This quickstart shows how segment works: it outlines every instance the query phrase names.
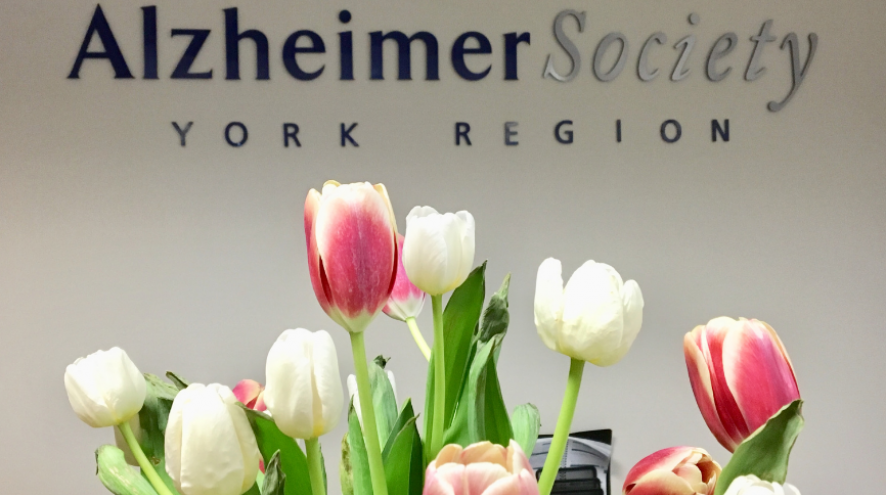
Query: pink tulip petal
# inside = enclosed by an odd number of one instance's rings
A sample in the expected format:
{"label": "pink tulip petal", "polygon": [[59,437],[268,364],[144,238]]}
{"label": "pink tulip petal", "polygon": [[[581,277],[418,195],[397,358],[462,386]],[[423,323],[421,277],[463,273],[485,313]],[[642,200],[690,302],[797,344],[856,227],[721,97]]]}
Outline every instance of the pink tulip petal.
{"label": "pink tulip petal", "polygon": [[[397,319],[405,320],[408,317],[415,317],[420,314],[426,298],[426,294],[419,289],[410,281],[403,265],[402,256],[398,256],[396,277],[393,288],[388,301],[383,310],[387,315]],[[405,239],[403,235],[398,234],[398,253],[403,253],[403,244]]]}
{"label": "pink tulip petal", "polygon": [[471,464],[466,465],[464,474],[467,491],[465,495],[481,495],[494,483],[504,478],[513,478],[502,465],[486,462],[476,462]]}
{"label": "pink tulip petal", "polygon": [[447,463],[437,468],[434,478],[441,484],[451,486],[453,495],[467,495],[465,479],[465,466],[457,463]]}
{"label": "pink tulip petal", "polygon": [[735,444],[739,444],[751,432],[738,405],[729,388],[725,369],[723,352],[724,342],[729,334],[740,323],[730,318],[722,317],[711,320],[701,334],[701,342],[699,346],[704,354],[710,374],[715,406],[723,428],[727,435],[733,440]]}
{"label": "pink tulip petal", "polygon": [[527,471],[522,471],[518,474],[519,490],[517,493],[520,495],[539,495],[539,489],[537,481],[532,470]]}
{"label": "pink tulip petal", "polygon": [[262,392],[256,400],[255,405],[251,408],[258,411],[263,412],[267,410],[267,407],[264,401],[264,392]]}
{"label": "pink tulip petal", "polygon": [[505,466],[508,471],[512,473],[517,473],[523,470],[529,471],[529,472],[534,474],[534,471],[527,457],[517,442],[512,439],[509,443],[508,450],[507,448],[508,456],[507,465]]}
{"label": "pink tulip petal", "polygon": [[703,480],[701,471],[695,463],[691,464],[687,463],[681,465],[674,470],[674,473],[685,481],[692,489],[695,493],[702,493],[706,491],[707,485]]}
{"label": "pink tulip petal", "polygon": [[522,495],[520,491],[521,484],[518,476],[512,475],[499,479],[486,488],[483,492],[470,492],[470,495]]}
{"label": "pink tulip petal", "polygon": [[748,434],[756,430],[781,408],[800,397],[793,371],[780,342],[773,339],[774,331],[754,320],[745,320],[740,322],[743,331],[733,331],[728,334],[723,345],[723,359],[726,381],[736,400],[747,423]]}
{"label": "pink tulip petal", "polygon": [[253,409],[258,398],[263,390],[262,385],[255,381],[250,379],[244,379],[237,383],[232,390],[232,392],[236,399],[247,407]]}
{"label": "pink tulip petal", "polygon": [[320,208],[321,196],[319,192],[312,188],[306,198],[304,214],[304,226],[306,239],[309,271],[310,276],[315,295],[323,310],[333,318],[337,323],[342,324],[331,311],[331,296],[329,287],[325,280],[324,272],[315,236],[315,221]]}
{"label": "pink tulip petal", "polygon": [[667,470],[654,470],[647,473],[635,483],[631,485],[625,485],[623,495],[695,495],[695,491],[690,486],[687,482],[672,472]]}
{"label": "pink tulip petal", "polygon": [[323,198],[322,205],[314,221],[316,244],[320,257],[320,273],[324,294],[341,314],[354,328],[347,327],[352,331],[362,331],[374,315],[385,305],[392,289],[396,274],[397,252],[388,206],[380,194],[368,184],[341,185]]}
{"label": "pink tulip petal", "polygon": [[625,479],[624,487],[635,483],[647,473],[654,470],[658,470],[673,471],[691,455],[695,449],[691,447],[679,446],[660,450],[644,458],[631,468]]}
{"label": "pink tulip petal", "polygon": [[684,336],[684,352],[691,385],[695,398],[706,424],[719,442],[729,451],[734,451],[738,444],[726,431],[721,422],[715,405],[709,369],[699,345],[701,334],[704,330],[705,326],[699,326]]}
{"label": "pink tulip petal", "polygon": [[429,469],[423,490],[423,495],[457,495],[453,486],[446,480],[442,478],[439,478],[431,474]]}
{"label": "pink tulip petal", "polygon": [[463,449],[459,444],[449,444],[444,446],[438,455],[435,461],[430,464],[441,466],[446,463],[457,462],[458,459]]}

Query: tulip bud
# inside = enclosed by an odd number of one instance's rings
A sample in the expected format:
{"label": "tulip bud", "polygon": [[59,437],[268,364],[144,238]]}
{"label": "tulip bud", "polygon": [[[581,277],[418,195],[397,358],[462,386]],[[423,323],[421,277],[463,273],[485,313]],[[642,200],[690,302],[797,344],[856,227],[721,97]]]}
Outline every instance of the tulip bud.
{"label": "tulip bud", "polygon": [[673,447],[658,451],[646,457],[636,464],[628,473],[623,486],[623,495],[712,495],[721,472],[721,466],[703,449],[688,447]]}
{"label": "tulip bud", "polygon": [[474,495],[539,495],[539,489],[533,470],[521,447],[512,439],[508,447],[493,444],[488,441],[472,444],[465,448],[455,444],[445,446],[427,468],[423,495],[441,495],[459,493]]}
{"label": "tulip bud", "polygon": [[[350,374],[347,379],[347,385],[349,396],[349,400],[352,400],[359,421],[362,427],[362,417],[361,408],[359,400],[358,387],[356,379],[356,375]],[[395,378],[393,372],[389,370],[385,370],[389,381],[393,390],[395,403],[399,405],[399,401],[397,398],[397,392]]]}
{"label": "tulip bud", "polygon": [[173,480],[177,490],[183,495],[241,495],[253,486],[258,472],[260,455],[255,438],[245,413],[238,404],[237,400],[229,388],[218,384],[192,384],[175,396],[169,415],[165,437],[166,471]]}
{"label": "tulip bud", "polygon": [[102,427],[116,426],[128,421],[140,411],[146,398],[146,385],[144,377],[122,348],[114,347],[107,351],[98,351],[84,358],[80,358],[66,368],[64,380],[69,401],[76,415],[85,423],[95,428]]}
{"label": "tulip bud", "polygon": [[415,206],[407,216],[407,225],[403,251],[403,265],[409,279],[421,290],[431,295],[441,295],[456,288],[464,282],[473,267],[475,247],[475,225],[473,216],[468,211],[440,214],[434,208]]}
{"label": "tulip bud", "polygon": [[609,265],[587,261],[574,273],[564,289],[561,261],[549,257],[540,266],[538,270],[534,309],[537,331],[544,343],[551,349],[576,359],[587,361],[600,366],[607,366],[617,363],[627,353],[641,328],[644,302],[639,286],[633,279],[624,283],[616,270]]}
{"label": "tulip bud", "polygon": [[341,185],[333,180],[325,184],[321,193],[312,188],[306,199],[304,221],[307,246],[309,270],[315,295],[324,311],[337,323],[353,334],[362,332],[378,312],[385,306],[392,289],[397,269],[396,223],[385,187],[379,184],[360,183]]}
{"label": "tulip bud", "polygon": [[[417,317],[421,312],[427,295],[415,286],[409,279],[404,268],[402,255],[398,257],[398,266],[394,286],[389,299],[383,310],[385,314],[392,318],[403,321],[411,317]],[[405,237],[398,233],[398,252],[402,254]]]}
{"label": "tulip bud", "polygon": [[799,491],[795,486],[786,483],[782,485],[778,483],[764,481],[753,475],[741,476],[734,479],[726,491],[725,495],[800,495]]}
{"label": "tulip bud", "polygon": [[247,408],[259,411],[266,411],[266,406],[263,398],[264,388],[260,383],[250,379],[244,379],[237,383],[232,392],[239,402],[243,403]]}
{"label": "tulip bud", "polygon": [[698,326],[684,337],[684,353],[692,387],[697,403],[710,430],[725,448],[732,452],[748,436],[766,423],[768,419],[786,405],[800,398],[792,364],[782,343],[773,328],[761,321],[720,317],[712,320],[706,325]]}
{"label": "tulip bud", "polygon": [[343,404],[343,394],[335,344],[330,335],[324,330],[313,332],[300,328],[283,332],[272,347],[268,355],[266,367],[266,388],[264,394],[265,403],[279,429],[289,437],[305,439],[316,438],[332,430],[340,417]]}

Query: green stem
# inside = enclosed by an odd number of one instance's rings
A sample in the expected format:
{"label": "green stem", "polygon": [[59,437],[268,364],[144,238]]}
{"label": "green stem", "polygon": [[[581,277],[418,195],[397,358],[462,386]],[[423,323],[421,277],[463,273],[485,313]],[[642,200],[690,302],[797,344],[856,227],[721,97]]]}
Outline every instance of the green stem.
{"label": "green stem", "polygon": [[541,474],[539,482],[539,495],[550,495],[566,446],[575,410],[585,362],[577,359],[571,359],[568,381],[555,431]]}
{"label": "green stem", "polygon": [[355,370],[358,388],[358,396],[360,400],[364,441],[366,447],[373,490],[373,495],[388,495],[384,467],[382,460],[376,421],[372,399],[363,333],[359,333],[350,333]]}
{"label": "green stem", "polygon": [[119,424],[118,427],[131,451],[136,459],[143,473],[159,495],[173,495],[173,494],[156,472],[152,464],[147,458],[144,453],[134,434],[128,421]]}
{"label": "green stem", "polygon": [[442,310],[442,295],[431,295],[434,326],[434,339],[433,343],[435,372],[434,379],[434,414],[432,427],[430,459],[434,459],[443,447],[444,426],[446,398],[444,342]]}
{"label": "green stem", "polygon": [[420,349],[426,360],[430,360],[431,351],[419,329],[414,317],[408,317],[405,321],[416,343]]}
{"label": "green stem", "polygon": [[324,483],[323,476],[322,457],[320,449],[320,444],[318,438],[305,439],[306,455],[309,468],[312,491],[312,495],[326,495],[326,490]]}

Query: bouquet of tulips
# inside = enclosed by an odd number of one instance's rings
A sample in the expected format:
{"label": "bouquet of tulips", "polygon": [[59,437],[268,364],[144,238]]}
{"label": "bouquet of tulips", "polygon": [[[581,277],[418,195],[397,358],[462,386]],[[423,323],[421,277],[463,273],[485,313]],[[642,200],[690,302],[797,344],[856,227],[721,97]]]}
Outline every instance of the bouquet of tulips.
{"label": "bouquet of tulips", "polygon": [[[539,412],[529,403],[507,412],[496,368],[509,323],[508,300],[509,276],[486,302],[485,263],[474,268],[475,221],[468,211],[441,214],[429,207],[416,207],[407,215],[405,235],[400,235],[385,186],[360,183],[344,185],[331,181],[307,194],[304,216],[309,272],[318,302],[331,319],[349,333],[355,372],[348,380],[347,426],[338,463],[342,490],[347,495],[550,495],[555,481],[574,414],[585,362],[608,367],[625,356],[641,328],[644,301],[639,286],[606,264],[586,261],[563,286],[561,263],[552,257],[540,265],[536,284],[535,323],[543,344],[571,359],[565,395],[545,464],[538,478],[528,461],[540,430]],[[122,349],[99,351],[68,366],[64,382],[73,411],[89,426],[114,428],[116,443],[96,450],[97,478],[116,495],[326,495],[326,468],[318,438],[332,430],[341,419],[345,403],[336,347],[327,331],[284,330],[267,355],[265,386],[247,379],[234,386],[193,384],[169,371],[165,379],[141,372]],[[799,493],[784,482],[789,452],[802,425],[799,396],[790,361],[774,330],[763,322],[720,318],[688,333],[684,345],[691,383],[702,414],[717,439],[735,454],[723,470],[702,448],[677,447],[660,451],[642,460],[628,473],[623,495],[675,494],[735,495]],[[428,362],[426,398],[421,421],[410,399],[398,403],[394,378],[382,357],[367,360],[364,331],[381,311],[405,323]],[[434,340],[428,346],[415,322],[430,295]]]}

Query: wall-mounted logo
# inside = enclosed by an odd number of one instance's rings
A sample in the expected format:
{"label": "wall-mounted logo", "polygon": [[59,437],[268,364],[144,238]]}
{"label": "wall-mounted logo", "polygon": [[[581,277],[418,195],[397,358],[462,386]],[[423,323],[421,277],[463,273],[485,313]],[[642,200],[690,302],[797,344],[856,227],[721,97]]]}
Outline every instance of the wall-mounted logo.
{"label": "wall-mounted logo", "polygon": [[[568,9],[559,12],[553,17],[552,33],[559,50],[546,54],[543,65],[529,70],[554,84],[568,84],[579,76],[584,60],[588,60],[594,77],[605,85],[633,75],[645,84],[659,78],[678,83],[695,74],[715,85],[734,73],[749,83],[759,80],[766,71],[766,63],[779,63],[767,47],[775,42],[787,56],[780,57],[781,63],[790,65],[791,85],[782,96],[767,102],[769,112],[779,112],[790,102],[806,79],[817,49],[817,33],[807,33],[808,46],[802,54],[802,38],[792,31],[777,37],[773,32],[774,20],[764,20],[756,32],[745,33],[752,48],[747,60],[738,61],[733,51],[743,42],[736,32],[727,32],[711,40],[699,40],[695,33],[681,34],[671,48],[668,33],[653,31],[645,39],[629,40],[622,32],[610,32],[599,39],[591,53],[582,53],[578,44],[586,45],[588,12]],[[529,31],[502,33],[495,49],[489,36],[480,31],[467,31],[443,42],[429,30],[409,34],[399,30],[365,32],[368,43],[369,80],[385,80],[384,51],[386,47],[396,48],[397,71],[387,70],[401,82],[423,74],[425,81],[440,81],[441,49],[457,78],[471,82],[491,77],[493,52],[503,53],[503,81],[519,81],[521,54],[525,58],[533,37]],[[237,7],[223,9],[224,68],[207,67],[197,61],[212,33],[211,29],[173,28],[169,33],[170,38],[188,38],[187,46],[178,57],[173,70],[166,78],[180,80],[205,80],[217,78],[234,81],[252,78],[253,68],[241,67],[241,50],[255,49],[254,80],[270,80],[272,55],[269,37],[259,29],[241,29]],[[275,77],[315,84],[325,81],[351,81],[355,79],[355,32],[350,28],[331,35],[300,28],[286,37],[279,54],[286,75]],[[135,79],[131,63],[124,56],[111,25],[99,4],[94,11],[67,78],[79,79],[85,63],[92,60],[110,64],[116,79]],[[140,8],[143,31],[141,79],[161,80],[157,6],[145,6]],[[248,130],[242,122],[230,122],[225,128],[225,140],[233,147],[243,146],[248,138]],[[682,126],[674,118],[661,121],[660,135],[663,142],[674,143],[682,137]],[[283,123],[283,145],[301,147],[297,123]],[[561,144],[572,144],[571,119],[556,123],[554,138]],[[729,120],[711,122],[711,141],[729,141]],[[469,123],[454,123],[455,145],[471,145]],[[341,146],[359,146],[354,134],[356,123],[341,124]],[[517,145],[516,122],[505,122],[504,145]],[[424,53],[424,68],[412,68],[412,49],[420,46]],[[183,147],[192,124],[173,123]],[[673,64],[657,66],[651,62],[650,53],[658,60],[667,57],[666,51],[673,53]],[[338,21],[346,29],[353,17],[347,9],[338,12]],[[700,15],[693,13],[687,16],[689,29],[700,24]],[[337,37],[337,54],[327,53],[327,41]],[[615,141],[622,142],[622,122],[615,121]],[[689,62],[701,58],[703,62],[700,69]],[[695,51],[703,51],[703,56],[690,58]]]}

